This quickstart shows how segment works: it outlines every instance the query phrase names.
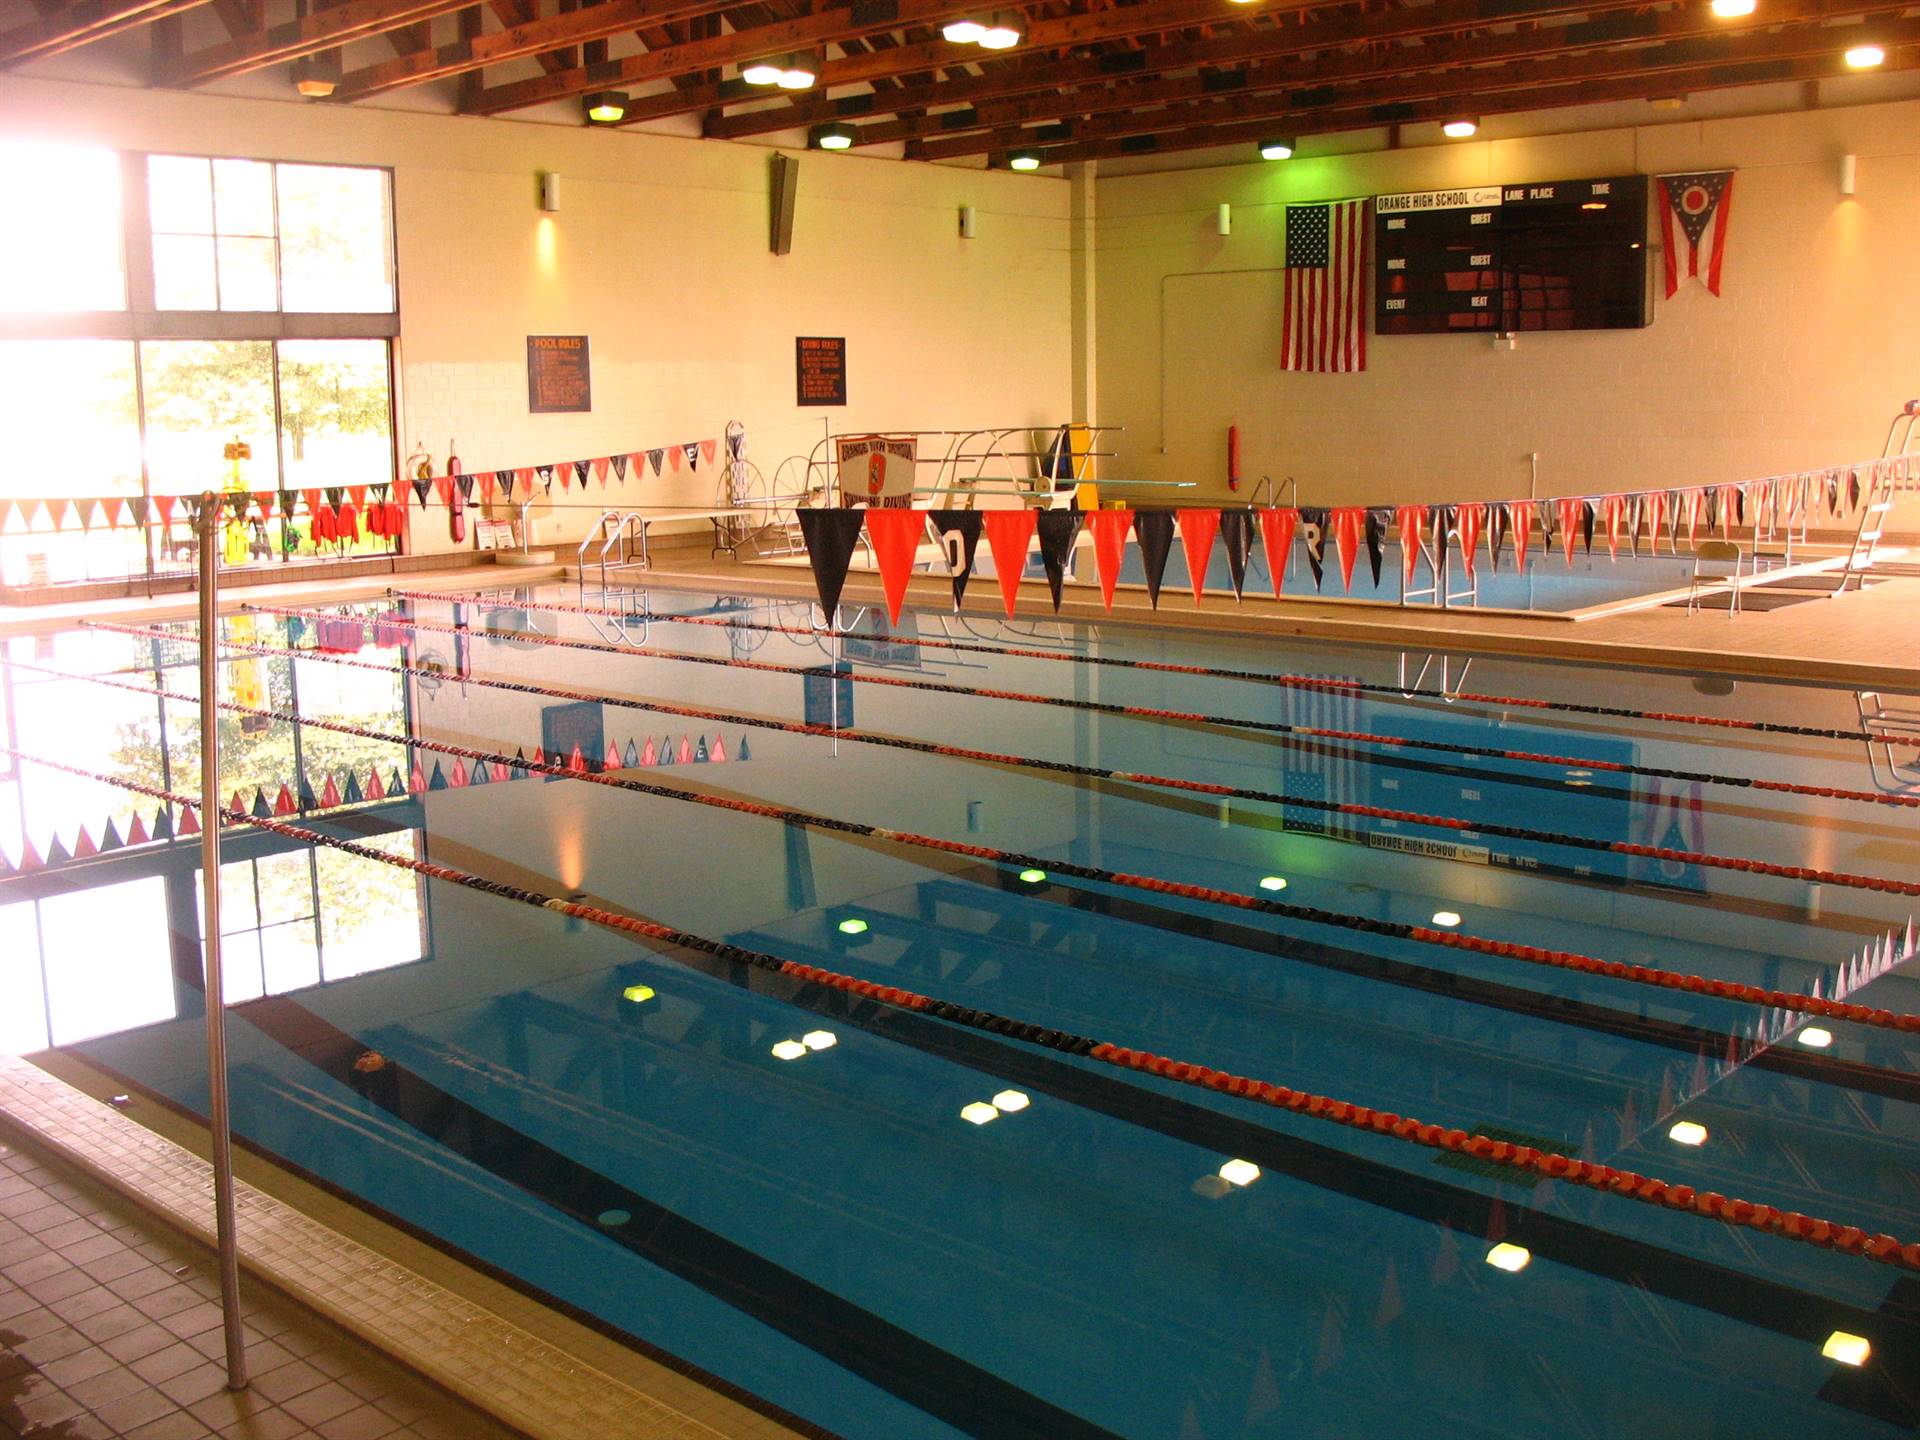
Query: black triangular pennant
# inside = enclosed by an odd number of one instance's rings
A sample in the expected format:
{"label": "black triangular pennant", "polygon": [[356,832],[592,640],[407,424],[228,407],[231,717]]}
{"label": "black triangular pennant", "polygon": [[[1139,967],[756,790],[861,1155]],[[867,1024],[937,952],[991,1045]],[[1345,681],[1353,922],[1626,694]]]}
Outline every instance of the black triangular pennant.
{"label": "black triangular pennant", "polygon": [[699,455],[699,442],[691,442],[682,445],[682,451],[690,470],[697,471]]}
{"label": "black triangular pennant", "polygon": [[1324,567],[1324,549],[1329,511],[1324,508],[1299,509],[1300,529],[1316,590],[1321,589]]}
{"label": "black triangular pennant", "polygon": [[550,465],[536,467],[537,475],[543,487],[543,492],[550,495],[554,476],[554,467]]}
{"label": "black triangular pennant", "polygon": [[861,535],[864,515],[860,509],[800,507],[795,512],[801,527],[820,602],[828,625],[832,626],[851,559]]}
{"label": "black triangular pennant", "polygon": [[965,590],[972,574],[975,555],[982,530],[983,514],[977,511],[934,511],[930,518],[950,563],[955,610],[959,610]]}
{"label": "black triangular pennant", "polygon": [[510,470],[495,471],[497,481],[503,496],[508,502],[512,501],[517,477],[515,472]]}
{"label": "black triangular pennant", "polygon": [[1591,501],[1582,500],[1580,510],[1580,521],[1581,533],[1586,553],[1591,554],[1593,533],[1595,522],[1595,507]]}
{"label": "black triangular pennant", "polygon": [[618,479],[623,485],[626,477],[628,465],[628,454],[624,452],[611,457],[611,464]]}
{"label": "black triangular pennant", "polygon": [[1134,524],[1135,534],[1141,551],[1145,581],[1152,606],[1156,608],[1174,537],[1175,517],[1170,510],[1136,510]]}
{"label": "black triangular pennant", "polygon": [[421,507],[426,507],[432,488],[432,482],[430,477],[419,477],[412,480],[412,486]]}
{"label": "black triangular pennant", "polygon": [[578,459],[572,462],[578,485],[584,489],[589,475],[591,462],[587,459]]}
{"label": "black triangular pennant", "polygon": [[1491,566],[1494,572],[1498,572],[1499,559],[1501,551],[1505,545],[1510,529],[1510,519],[1506,503],[1493,503],[1490,508],[1489,542]]}
{"label": "black triangular pennant", "polygon": [[658,477],[661,472],[665,454],[664,449],[656,448],[647,451],[647,458],[654,475]]}
{"label": "black triangular pennant", "polygon": [[1536,520],[1540,529],[1547,548],[1551,550],[1557,531],[1556,524],[1557,520],[1556,507],[1552,501],[1542,500],[1535,503]]}
{"label": "black triangular pennant", "polygon": [[1390,512],[1370,508],[1365,512],[1364,529],[1364,542],[1374,587],[1378,588],[1382,580],[1384,539],[1390,518]]}
{"label": "black triangular pennant", "polygon": [[1037,530],[1040,553],[1056,614],[1060,608],[1065,571],[1083,520],[1081,512],[1071,509],[1063,510],[1042,510],[1037,517]]}
{"label": "black triangular pennant", "polygon": [[1220,536],[1226,555],[1231,584],[1237,600],[1243,597],[1245,576],[1255,535],[1255,519],[1252,511],[1244,509],[1222,509],[1220,517]]}
{"label": "black triangular pennant", "polygon": [[471,501],[474,491],[475,477],[466,473],[455,477],[455,483],[464,501]]}

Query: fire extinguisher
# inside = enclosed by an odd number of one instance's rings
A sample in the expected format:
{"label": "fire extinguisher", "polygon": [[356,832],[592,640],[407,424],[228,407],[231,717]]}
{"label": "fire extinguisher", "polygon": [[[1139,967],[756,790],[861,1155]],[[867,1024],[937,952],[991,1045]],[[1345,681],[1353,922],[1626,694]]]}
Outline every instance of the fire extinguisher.
{"label": "fire extinguisher", "polygon": [[1229,489],[1235,492],[1239,490],[1241,483],[1240,437],[1237,425],[1230,425],[1227,434],[1227,477]]}

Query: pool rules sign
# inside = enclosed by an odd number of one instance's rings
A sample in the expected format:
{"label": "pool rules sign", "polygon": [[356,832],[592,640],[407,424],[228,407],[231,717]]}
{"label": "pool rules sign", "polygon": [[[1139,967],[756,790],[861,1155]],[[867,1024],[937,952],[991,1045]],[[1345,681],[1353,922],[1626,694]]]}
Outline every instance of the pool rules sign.
{"label": "pool rules sign", "polygon": [[588,336],[533,335],[527,337],[529,411],[534,414],[588,412],[592,409]]}

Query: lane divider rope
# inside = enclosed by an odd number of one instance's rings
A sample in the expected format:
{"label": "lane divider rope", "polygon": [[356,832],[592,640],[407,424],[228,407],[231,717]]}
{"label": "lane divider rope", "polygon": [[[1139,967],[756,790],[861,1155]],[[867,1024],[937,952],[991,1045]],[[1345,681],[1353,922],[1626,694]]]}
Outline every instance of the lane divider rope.
{"label": "lane divider rope", "polygon": [[[1251,730],[1297,740],[1325,740],[1589,770],[1857,802],[1920,808],[1920,795],[1897,795],[1541,753],[1173,710],[850,672],[840,678],[859,683],[1045,706],[1131,718],[1163,720]],[[452,634],[605,653],[795,675],[818,674],[818,667],[788,666],[736,657],[701,656],[644,646],[630,646],[392,616],[385,623]],[[335,617],[331,611],[249,604],[248,611],[306,619]],[[88,622],[92,629],[122,630],[110,622]],[[144,635],[152,633],[127,626],[123,632]]]}
{"label": "lane divider rope", "polygon": [[[231,820],[525,905],[846,993],[864,999],[1071,1055],[1433,1149],[1447,1151],[1540,1178],[1564,1182],[1920,1273],[1920,1243],[1754,1202],[1475,1133],[1078,1035],[776,956],[430,862],[397,855],[341,838],[235,809]],[[18,760],[124,788],[191,811],[192,798],[0,746]]]}
{"label": "lane divider rope", "polygon": [[[1525,841],[1884,893],[1920,896],[1920,882],[1612,840],[1351,802],[1338,802],[1289,794],[917,740],[841,726],[830,731],[840,739],[944,757],[1261,803]],[[748,715],[636,700],[646,708],[710,722],[738,724],[793,733],[811,733],[805,726]],[[770,663],[656,652],[657,658],[788,673],[788,668]],[[411,628],[508,640],[513,633],[410,620],[392,622]],[[331,660],[340,657],[292,647],[265,647],[269,654]],[[556,641],[564,646],[592,645],[588,642]],[[242,649],[245,642],[225,642]]]}
{"label": "lane divider rope", "polygon": [[[461,757],[554,775],[860,837],[994,862],[1014,868],[1048,870],[1082,879],[1282,917],[1720,999],[1852,1022],[1909,1033],[1920,1033],[1920,1016],[1754,985],[1602,959],[1580,953],[1361,916],[1153,876],[1086,866],[1015,851],[938,838],[731,796],[690,791],[634,779],[598,774],[572,762],[540,762],[438,742],[429,742],[281,712],[259,711],[278,719],[389,743],[435,749]],[[468,682],[514,692],[653,710],[652,705],[583,692],[475,677]],[[276,655],[295,655],[386,673],[397,668],[331,656],[230,643],[227,648]],[[146,687],[100,677],[67,676],[143,693],[166,694]],[[772,721],[796,733],[832,736],[831,728]],[[11,658],[3,663],[31,670],[44,668]],[[252,710],[233,702],[220,702],[223,709]],[[402,663],[398,671],[429,674]],[[198,645],[197,637],[175,637]]]}
{"label": "lane divider rope", "polygon": [[[1857,742],[1867,738],[1860,732],[1793,724],[1638,709],[1471,692],[1453,692],[1280,672],[1265,672],[1073,653],[890,634],[887,642],[939,649],[1238,680],[1289,688],[1350,693],[1403,703],[1414,698],[1670,723]],[[553,600],[537,604],[510,599],[508,608],[559,611],[618,619],[706,625],[821,638],[834,632],[801,627],[700,616],[638,614]],[[408,599],[447,602],[463,600],[466,596],[389,587],[387,594]]]}

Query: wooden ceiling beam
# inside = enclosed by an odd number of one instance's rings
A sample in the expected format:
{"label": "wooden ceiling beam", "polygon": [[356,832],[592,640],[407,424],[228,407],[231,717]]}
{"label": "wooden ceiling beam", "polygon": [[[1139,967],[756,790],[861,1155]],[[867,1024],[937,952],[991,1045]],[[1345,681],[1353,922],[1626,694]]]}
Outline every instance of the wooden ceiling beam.
{"label": "wooden ceiling beam", "polygon": [[278,25],[263,27],[185,57],[157,79],[160,85],[185,88],[228,78],[307,56],[349,42],[372,37],[463,8],[471,0],[346,0],[342,3]]}
{"label": "wooden ceiling beam", "polygon": [[51,57],[171,15],[177,15],[205,4],[209,0],[76,0],[66,5],[50,7],[33,19],[0,34],[0,67]]}
{"label": "wooden ceiling beam", "polygon": [[[1510,93],[1492,94],[1467,83],[1451,93],[1418,101],[1361,102],[1338,110],[1306,110],[1228,124],[1206,123],[1170,131],[1132,134],[1037,145],[1045,165],[1130,156],[1171,154],[1189,150],[1253,144],[1276,133],[1297,137],[1443,120],[1468,111],[1480,117],[1650,98],[1764,84],[1813,81],[1851,74],[1837,50],[1812,57],[1767,59],[1703,65],[1655,74],[1640,71],[1606,80],[1579,79],[1560,83],[1536,82]],[[1888,51],[1887,70],[1920,69],[1920,44]]]}
{"label": "wooden ceiling beam", "polygon": [[816,47],[880,29],[952,17],[965,11],[965,0],[858,0],[806,16],[660,48],[560,74],[489,87],[466,113],[487,115],[503,113],[603,88],[624,88],[655,80],[667,80],[771,54]]}
{"label": "wooden ceiling beam", "polygon": [[[525,19],[494,32],[452,42],[364,67],[345,76],[332,98],[342,103],[523,58],[549,56],[572,45],[605,39],[640,26],[680,19],[716,9],[716,0],[607,0],[601,4],[549,17]],[[555,77],[580,72],[557,58],[546,62]],[[510,7],[504,14],[527,15],[532,7],[517,0],[504,0]],[[482,90],[472,97],[476,102],[488,92]]]}
{"label": "wooden ceiling beam", "polygon": [[[858,144],[882,144],[1176,103],[1290,90],[1296,99],[1308,87],[1392,78],[1406,74],[1506,60],[1531,60],[1631,45],[1758,36],[1784,25],[1812,25],[1838,16],[1892,14],[1912,5],[1910,0],[1772,0],[1765,19],[1734,21],[1715,18],[1705,6],[1646,11],[1637,0],[1575,0],[1579,14],[1591,17],[1565,25],[1529,25],[1509,34],[1430,40],[1417,47],[1375,45],[1317,58],[1303,67],[1256,62],[1241,70],[1073,89],[1064,72],[1073,66],[1051,66],[1056,82],[1031,98],[997,99],[927,117],[858,127]],[[1294,30],[1297,36],[1328,29],[1328,22],[1310,22]],[[1339,19],[1352,40],[1352,32],[1367,20]],[[962,98],[951,93],[966,87],[947,85],[936,98]],[[1300,50],[1325,48],[1316,40]]]}
{"label": "wooden ceiling beam", "polygon": [[[740,30],[714,41],[635,56],[600,67],[584,68],[568,86],[536,80],[494,88],[476,113],[495,114],[606,86],[620,87],[750,60],[769,54],[924,25],[937,25],[968,12],[966,0],[858,0],[782,24]],[[1186,27],[1218,14],[1219,0],[1146,0],[1124,9],[1092,12],[1032,22],[1024,45],[1029,51]],[[871,51],[827,64],[836,84],[900,73],[913,66],[902,61],[911,52],[930,69],[972,58],[942,39]],[[658,111],[637,112],[630,108],[626,124],[661,116]],[[703,106],[713,103],[711,95],[702,95]],[[689,97],[702,87],[690,87],[684,93]]]}

